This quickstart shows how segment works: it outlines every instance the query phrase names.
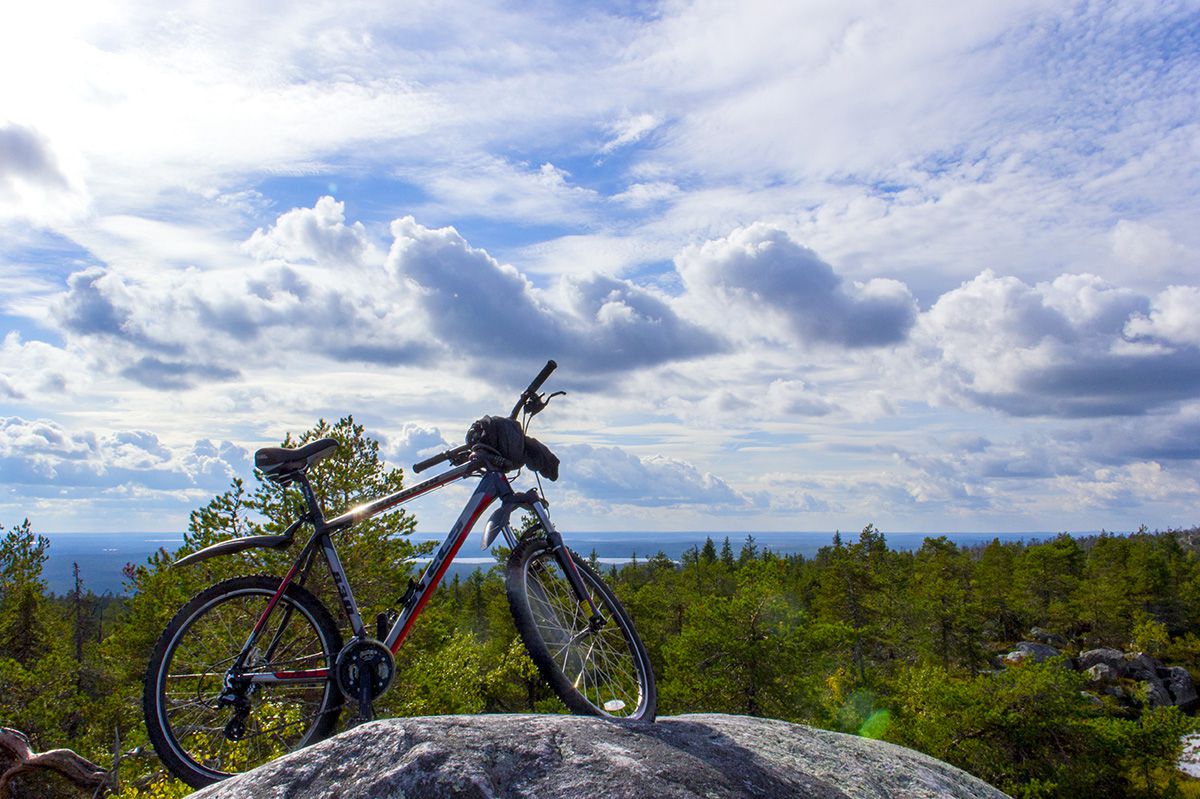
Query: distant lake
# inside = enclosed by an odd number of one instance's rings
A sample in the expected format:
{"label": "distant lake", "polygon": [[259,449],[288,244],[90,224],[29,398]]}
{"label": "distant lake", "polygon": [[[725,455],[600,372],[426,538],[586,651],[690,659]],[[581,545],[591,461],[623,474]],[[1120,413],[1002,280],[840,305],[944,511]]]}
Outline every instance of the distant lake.
{"label": "distant lake", "polygon": [[[182,544],[182,533],[95,533],[62,532],[43,534],[51,541],[44,575],[49,589],[59,595],[70,591],[73,585],[72,564],[78,561],[84,586],[99,594],[124,592],[122,570],[127,563],[142,563],[160,547],[172,552]],[[641,561],[660,551],[677,561],[692,546],[701,546],[709,535],[719,547],[727,535],[736,555],[748,533],[668,532],[567,532],[563,535],[571,547],[586,557],[594,550],[603,563],[625,563],[635,554]],[[834,533],[828,532],[752,532],[757,546],[781,554],[814,555],[821,547],[830,544]],[[477,568],[489,566],[495,560],[479,549],[480,533],[477,529],[464,546],[444,579],[449,581],[455,573],[464,578]],[[985,544],[995,538],[1005,542],[1049,538],[1057,534],[1048,532],[1004,533],[967,532],[946,534],[948,538],[961,546]],[[889,547],[900,550],[917,550],[926,537],[937,533],[902,532],[885,534]],[[446,533],[419,532],[413,535],[413,541],[442,541]],[[857,531],[841,533],[845,542],[857,540]]]}

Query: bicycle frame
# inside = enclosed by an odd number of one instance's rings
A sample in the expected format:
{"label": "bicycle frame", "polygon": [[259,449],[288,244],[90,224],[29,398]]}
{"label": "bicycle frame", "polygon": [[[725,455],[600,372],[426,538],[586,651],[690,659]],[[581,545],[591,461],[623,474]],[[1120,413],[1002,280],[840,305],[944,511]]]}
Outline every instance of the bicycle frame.
{"label": "bicycle frame", "polygon": [[[482,478],[453,526],[416,583],[411,585],[396,619],[383,642],[394,655],[403,644],[418,617],[433,594],[450,563],[468,537],[475,523],[492,502],[510,500],[516,495],[504,474],[487,468],[479,460],[472,460],[418,484],[354,508],[330,520],[325,519],[316,496],[303,474],[297,480],[309,508],[308,513],[289,528],[288,535],[307,521],[313,525],[314,532],[266,607],[228,673],[227,681],[235,678],[249,683],[322,682],[329,677],[327,669],[248,673],[241,670],[267,624],[269,618],[280,598],[299,573],[306,575],[319,550],[325,561],[356,638],[366,637],[366,631],[344,569],[332,541],[333,534],[450,483],[473,476],[483,469]],[[570,571],[575,572],[574,563],[550,522],[543,503],[536,498],[529,505],[570,565]],[[269,656],[287,623],[286,615],[267,651]],[[506,525],[505,534],[511,545],[516,543]],[[589,604],[593,604],[580,582],[581,596],[587,596]]]}

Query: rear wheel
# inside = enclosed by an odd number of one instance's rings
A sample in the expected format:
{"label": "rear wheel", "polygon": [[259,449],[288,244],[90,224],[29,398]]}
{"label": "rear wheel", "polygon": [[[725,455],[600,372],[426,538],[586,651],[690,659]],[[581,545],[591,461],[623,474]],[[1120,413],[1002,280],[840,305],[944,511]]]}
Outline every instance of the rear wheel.
{"label": "rear wheel", "polygon": [[578,555],[570,554],[583,582],[604,619],[603,625],[592,625],[590,607],[579,603],[562,568],[545,538],[539,535],[525,538],[512,553],[506,566],[506,591],[516,627],[538,671],[568,708],[578,714],[638,721],[654,721],[657,697],[653,673],[645,649],[624,608],[598,575]]}
{"label": "rear wheel", "polygon": [[329,736],[336,724],[342,698],[332,678],[334,661],[342,646],[341,634],[327,609],[310,592],[291,584],[274,607],[243,671],[272,676],[279,681],[235,683],[231,691],[226,691],[226,675],[282,581],[278,577],[252,576],[229,579],[202,591],[178,612],[159,639],[144,681],[143,705],[148,734],[160,759],[176,776],[194,787],[202,787]]}

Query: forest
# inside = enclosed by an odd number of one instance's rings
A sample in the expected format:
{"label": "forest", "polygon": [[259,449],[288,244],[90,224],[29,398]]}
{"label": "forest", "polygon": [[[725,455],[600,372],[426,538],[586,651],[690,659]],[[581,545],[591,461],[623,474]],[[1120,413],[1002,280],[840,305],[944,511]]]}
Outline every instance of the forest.
{"label": "forest", "polygon": [[[854,535],[838,535],[814,557],[780,556],[756,545],[754,539],[708,541],[676,562],[660,553],[601,571],[634,618],[660,683],[659,715],[718,711],[771,717],[895,742],[946,760],[1016,797],[1199,796],[1198,784],[1175,770],[1181,737],[1198,726],[1179,706],[1155,706],[1131,680],[1119,691],[1099,691],[1068,658],[1099,646],[1144,653],[1200,677],[1200,532],[1194,529],[1073,537],[962,548],[943,537],[928,537],[917,552],[891,550],[885,533],[870,524]],[[140,701],[143,673],[156,640],[176,610],[203,587],[235,574],[282,574],[294,553],[260,550],[173,570],[169,564],[182,555],[231,536],[277,532],[300,511],[298,492],[234,479],[228,489],[191,514],[184,546],[126,567],[126,597],[97,597],[80,582],[65,597],[48,594],[42,575],[48,544],[28,520],[0,532],[0,725],[24,730],[38,750],[66,746],[106,767],[120,754],[118,797],[183,797],[191,789],[166,775],[146,743]],[[525,655],[510,619],[500,567],[443,584],[397,657],[398,677],[378,705],[380,715],[564,711]],[[413,515],[396,510],[356,527],[337,542],[365,619],[396,605],[414,571]],[[383,463],[379,447],[350,416],[284,440],[286,447],[333,435],[343,446],[309,474],[330,513],[400,488],[405,475]],[[1002,658],[1036,629],[1057,641],[1063,657],[1007,663]],[[330,586],[314,580],[308,586],[334,610]]]}

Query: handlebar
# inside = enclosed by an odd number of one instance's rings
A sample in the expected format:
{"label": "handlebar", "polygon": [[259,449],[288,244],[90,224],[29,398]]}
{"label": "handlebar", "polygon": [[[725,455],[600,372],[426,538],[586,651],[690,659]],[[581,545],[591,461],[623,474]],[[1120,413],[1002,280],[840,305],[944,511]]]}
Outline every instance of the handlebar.
{"label": "handlebar", "polygon": [[413,468],[414,473],[419,473],[446,460],[452,460],[470,452],[470,446],[465,444],[431,457],[414,465]]}
{"label": "handlebar", "polygon": [[[419,473],[447,460],[460,463],[465,462],[464,456],[470,453],[471,449],[470,445],[465,444],[446,451],[413,465],[413,473]],[[555,360],[549,360],[540,372],[522,393],[509,418],[515,419],[523,406],[530,398],[536,396],[537,391],[557,367]],[[544,407],[542,402],[539,408]]]}
{"label": "handlebar", "polygon": [[530,396],[534,395],[541,386],[555,369],[557,365],[555,361],[550,359],[540,372],[523,392],[520,397],[509,416],[510,419],[516,419],[519,412],[526,401]]}

